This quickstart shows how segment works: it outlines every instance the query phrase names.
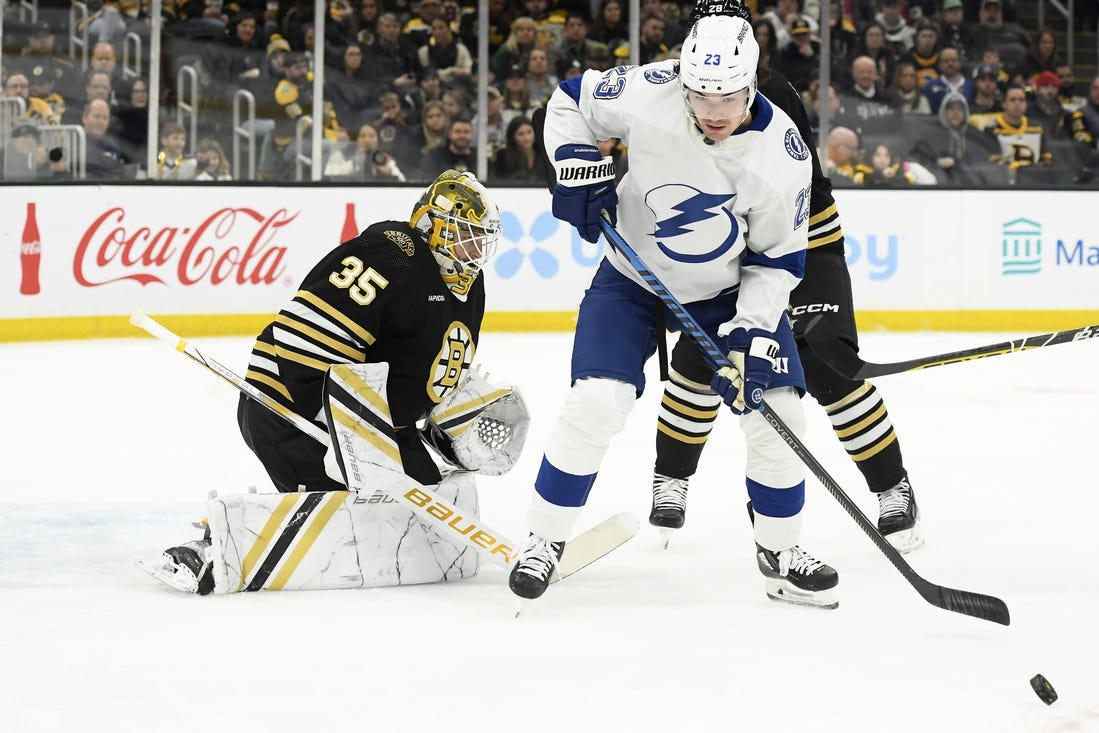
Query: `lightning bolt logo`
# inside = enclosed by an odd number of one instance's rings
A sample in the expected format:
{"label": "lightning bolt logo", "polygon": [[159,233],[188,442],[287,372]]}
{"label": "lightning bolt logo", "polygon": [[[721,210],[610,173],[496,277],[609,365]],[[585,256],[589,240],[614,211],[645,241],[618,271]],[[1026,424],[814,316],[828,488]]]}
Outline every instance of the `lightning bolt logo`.
{"label": "lightning bolt logo", "polygon": [[[677,184],[671,184],[652,190],[645,198],[656,219],[654,235],[658,247],[663,254],[673,260],[686,263],[700,263],[716,259],[733,247],[739,238],[739,228],[736,218],[723,206],[736,194],[709,194],[690,187]],[[679,237],[687,236],[686,242],[696,242],[700,239],[723,235],[723,239],[717,247],[705,252],[695,254],[676,251],[669,241]],[[662,202],[661,211],[655,207]]]}

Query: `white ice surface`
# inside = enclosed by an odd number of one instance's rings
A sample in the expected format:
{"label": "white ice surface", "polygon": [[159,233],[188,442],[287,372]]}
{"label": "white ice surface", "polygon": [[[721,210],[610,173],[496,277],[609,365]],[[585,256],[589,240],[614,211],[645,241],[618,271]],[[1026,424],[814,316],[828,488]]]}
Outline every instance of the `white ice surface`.
{"label": "white ice surface", "polygon": [[[194,535],[207,492],[234,493],[269,484],[236,432],[236,392],[180,355],[151,339],[0,345],[0,402],[5,414],[0,467],[0,731],[148,731],[494,731],[576,733],[591,731],[819,731],[923,733],[1099,730],[1099,559],[1095,537],[1099,513],[1098,342],[1076,343],[875,380],[890,406],[923,513],[926,547],[907,557],[917,573],[934,583],[997,595],[1011,607],[1012,625],[1005,627],[940,610],[924,602],[818,483],[810,478],[803,545],[840,571],[839,610],[825,611],[777,604],[764,596],[744,505],[741,437],[733,419],[721,417],[691,489],[688,523],[664,552],[647,517],[659,385],[652,382],[608,456],[578,531],[617,511],[632,511],[643,519],[638,538],[551,591],[517,621],[503,572],[487,562],[475,580],[455,584],[358,591],[282,592],[199,598],[161,588],[132,565]],[[488,334],[477,356],[495,378],[519,382],[534,415],[523,461],[509,476],[481,480],[484,519],[514,539],[525,535],[523,518],[545,440],[567,386],[570,336]],[[864,334],[863,356],[884,362],[1001,341],[1012,334]],[[822,411],[810,399],[807,443],[852,498],[873,518],[877,505],[832,435]],[[251,339],[198,340],[210,355],[242,371]],[[1041,671],[1062,698],[1049,708],[1032,693],[1027,680]]]}

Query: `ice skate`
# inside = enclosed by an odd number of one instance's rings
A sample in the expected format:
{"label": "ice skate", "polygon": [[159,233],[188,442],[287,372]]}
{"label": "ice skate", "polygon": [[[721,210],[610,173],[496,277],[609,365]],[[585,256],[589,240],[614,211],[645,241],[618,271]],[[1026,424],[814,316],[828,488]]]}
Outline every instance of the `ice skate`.
{"label": "ice skate", "polygon": [[158,564],[138,562],[137,566],[157,580],[178,591],[206,595],[212,592],[214,585],[212,566],[208,551],[211,546],[210,533],[207,525],[201,524],[206,529],[203,538],[184,543],[180,546],[170,547],[164,551]]}
{"label": "ice skate", "polygon": [[774,600],[831,609],[839,607],[835,588],[838,584],[838,573],[831,567],[817,560],[798,546],[777,552],[770,551],[757,544],[757,561],[760,572],[765,576],[765,589],[768,596]]}
{"label": "ice skate", "polygon": [[877,494],[879,506],[878,530],[890,543],[893,547],[903,554],[911,552],[922,546],[924,541],[919,526],[919,511],[910,482],[906,474],[894,487]]}
{"label": "ice skate", "polygon": [[653,494],[652,507],[649,519],[650,524],[659,528],[663,547],[666,549],[674,532],[682,527],[685,522],[686,496],[688,479],[673,478],[657,473],[653,477]]}
{"label": "ice skate", "polygon": [[[557,571],[559,562],[565,546],[565,541],[551,542],[532,533],[517,554],[509,576],[509,589],[522,600],[533,600],[542,596],[550,583],[553,576]],[[516,613],[517,617],[526,605],[521,603]]]}

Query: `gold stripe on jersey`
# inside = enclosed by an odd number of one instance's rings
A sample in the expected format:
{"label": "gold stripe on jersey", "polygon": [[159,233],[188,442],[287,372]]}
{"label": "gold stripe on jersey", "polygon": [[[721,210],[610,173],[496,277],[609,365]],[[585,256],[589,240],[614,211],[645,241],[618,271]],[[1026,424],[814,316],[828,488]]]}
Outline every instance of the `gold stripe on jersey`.
{"label": "gold stripe on jersey", "polygon": [[285,327],[298,332],[309,339],[338,352],[356,362],[363,362],[366,356],[365,352],[352,346],[342,342],[322,332],[314,327],[292,317],[283,312],[276,316],[275,322]]}
{"label": "gold stripe on jersey", "polygon": [[281,590],[289,580],[335,513],[343,504],[349,496],[349,492],[337,491],[329,493],[325,498],[323,505],[316,513],[308,529],[299,536],[293,544],[294,548],[284,562],[283,566],[273,580],[265,586],[270,590]]}
{"label": "gold stripe on jersey", "polygon": [[236,590],[240,593],[244,588],[248,578],[271,542],[277,537],[276,531],[298,500],[299,496],[295,494],[287,494],[280,502],[267,521],[254,542],[246,554],[242,563],[240,581]]}
{"label": "gold stripe on jersey", "polygon": [[836,204],[833,200],[826,208],[810,216],[809,222],[808,243],[807,247],[811,249],[828,245],[841,240],[843,236],[842,228]]}
{"label": "gold stripe on jersey", "polygon": [[282,346],[276,346],[276,357],[294,362],[323,372],[327,370],[331,362],[320,359],[312,358],[298,353]]}
{"label": "gold stripe on jersey", "polygon": [[350,429],[398,465],[402,465],[399,451],[394,443],[390,441],[385,437],[369,429],[369,427],[344,410],[342,405],[330,403],[330,411],[334,421]]}
{"label": "gold stripe on jersey", "polygon": [[375,342],[375,337],[348,317],[314,294],[300,289],[295,295],[295,299],[303,301],[316,308],[343,327],[349,332],[359,338],[361,342],[371,346]]}
{"label": "gold stripe on jersey", "polygon": [[274,390],[292,404],[293,399],[289,392],[283,384],[274,377],[254,369],[248,369],[245,375],[246,381],[260,383]]}

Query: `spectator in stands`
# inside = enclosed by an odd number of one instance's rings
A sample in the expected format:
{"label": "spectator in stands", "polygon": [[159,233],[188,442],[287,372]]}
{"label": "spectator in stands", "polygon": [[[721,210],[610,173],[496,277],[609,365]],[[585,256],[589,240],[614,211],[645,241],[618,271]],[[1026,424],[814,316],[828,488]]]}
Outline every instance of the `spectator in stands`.
{"label": "spectator in stands", "polygon": [[979,15],[980,20],[974,30],[974,42],[978,48],[995,48],[999,53],[1002,64],[1007,69],[1009,74],[1013,76],[1026,59],[1029,52],[1030,41],[1026,31],[1015,22],[1005,22],[1001,0],[982,0]]}
{"label": "spectator in stands", "polygon": [[530,90],[526,82],[526,77],[523,67],[513,67],[506,75],[503,93],[503,113],[505,125],[514,117],[522,116],[532,120],[534,111],[542,105],[531,98]]}
{"label": "spectator in stands", "polygon": [[1087,98],[1083,91],[1078,88],[1072,67],[1067,64],[1061,64],[1055,69],[1060,81],[1060,85],[1058,98],[1066,112],[1070,113],[1080,109],[1087,102]]}
{"label": "spectator in stands", "polygon": [[972,96],[967,100],[969,105],[969,113],[975,115],[983,115],[996,113],[1002,110],[1002,98],[999,88],[999,68],[985,63],[975,67],[973,75]]}
{"label": "spectator in stands", "polygon": [[258,31],[258,21],[254,15],[239,12],[230,20],[222,44],[211,44],[210,52],[204,56],[209,59],[210,67],[207,71],[216,83],[219,93],[230,95],[250,81],[258,79],[263,72],[266,59],[265,49]]}
{"label": "spectator in stands", "polygon": [[36,124],[46,124],[51,125],[58,124],[58,120],[52,108],[44,99],[30,96],[30,82],[27,76],[21,72],[15,72],[10,74],[3,84],[3,96],[23,99],[25,111],[25,118],[32,121]]}
{"label": "spectator in stands", "polygon": [[566,70],[571,66],[573,61],[579,62],[581,68],[586,68],[587,53],[592,41],[588,39],[589,25],[587,19],[583,13],[573,12],[568,15],[562,33],[562,37],[550,50],[550,56],[557,77],[564,78]]}
{"label": "spectator in stands", "polygon": [[462,172],[475,170],[477,162],[477,149],[473,145],[473,129],[469,121],[463,118],[450,120],[447,136],[447,144],[433,149],[426,155],[421,165],[420,178],[425,180],[434,178],[444,170],[453,169]]}
{"label": "spectator in stands", "polygon": [[526,69],[526,81],[532,100],[544,106],[558,85],[559,81],[557,77],[551,73],[549,55],[544,49],[534,49],[529,57]]}
{"label": "spectator in stands", "polygon": [[64,124],[76,124],[76,114],[81,114],[81,110],[85,107],[88,101],[99,99],[106,101],[113,111],[115,104],[110,77],[106,72],[89,69],[85,76],[83,94],[70,99],[66,99],[69,119],[63,119]]}
{"label": "spectator in stands", "polygon": [[942,100],[948,92],[958,92],[967,98],[972,98],[972,83],[962,72],[959,52],[953,48],[943,48],[939,57],[939,76],[929,82],[924,88],[924,93],[930,104],[932,112],[937,114]]}
{"label": "spectator in stands", "polygon": [[790,31],[792,24],[797,20],[804,20],[809,26],[812,35],[816,35],[819,29],[817,20],[802,12],[799,0],[776,0],[773,7],[758,16],[770,21],[775,31],[776,46],[780,54],[792,43],[792,37]]}
{"label": "spectator in stands", "polygon": [[80,90],[80,73],[74,61],[66,56],[55,53],[55,35],[51,24],[41,20],[32,24],[27,42],[27,46],[17,67],[32,72],[37,66],[42,66],[46,73],[54,79],[53,91],[72,101]]}
{"label": "spectator in stands", "polygon": [[840,109],[836,119],[837,124],[855,130],[859,136],[892,134],[900,129],[901,117],[891,96],[878,86],[878,67],[870,57],[860,56],[853,60],[851,67],[852,85],[844,92],[840,94]]}
{"label": "spectator in stands", "polygon": [[1009,83],[1016,83],[1025,86],[1027,83],[1019,73],[1011,74],[1002,65],[999,53],[994,47],[986,47],[980,53],[980,60],[979,65],[991,66],[997,69],[999,90],[1002,95]]}
{"label": "spectator in stands", "polygon": [[[820,125],[820,79],[812,79],[807,90],[802,96],[809,120],[810,125],[815,135]],[[829,126],[834,125],[839,111],[839,94],[835,84],[830,84],[828,88],[828,102],[827,109]],[[815,145],[817,140],[812,141]]]}
{"label": "spectator in stands", "polygon": [[418,60],[421,69],[429,67],[435,68],[442,83],[451,86],[470,87],[473,61],[470,51],[461,41],[457,40],[445,18],[437,17],[431,21],[431,41],[418,49]]}
{"label": "spectator in stands", "polygon": [[[488,0],[488,48],[489,58],[493,59],[498,50],[507,38],[511,30],[512,23],[516,17],[512,5],[506,0]],[[479,4],[475,4],[471,12],[463,12],[460,17],[459,36],[470,50],[478,48],[478,10]]]}
{"label": "spectator in stands", "polygon": [[916,73],[918,88],[922,90],[930,80],[938,76],[939,44],[938,26],[930,22],[921,22],[916,29],[914,47],[905,55],[901,56],[900,60],[911,62]]}
{"label": "spectator in stands", "polygon": [[1006,90],[1003,102],[1003,111],[993,116],[984,123],[983,131],[997,142],[998,152],[991,157],[993,161],[1005,166],[1014,173],[1023,167],[1048,164],[1052,162],[1052,157],[1043,128],[1039,125],[1032,124],[1026,115],[1027,101],[1025,89],[1021,86],[1013,84]]}
{"label": "spectator in stands", "polygon": [[375,28],[377,23],[379,10],[377,0],[360,0],[359,13],[354,24],[354,38],[363,48],[371,45],[375,39]]}
{"label": "spectator in stands", "polygon": [[85,132],[86,146],[86,177],[90,180],[104,180],[119,179],[123,177],[127,161],[118,143],[108,132],[111,120],[111,108],[104,99],[92,99],[86,105],[81,120]]}
{"label": "spectator in stands", "polygon": [[866,175],[871,172],[870,168],[859,162],[859,140],[857,134],[850,128],[838,126],[829,133],[825,159],[822,162],[823,172],[837,182],[846,182],[850,184],[861,184]]}
{"label": "spectator in stands", "polygon": [[548,50],[562,37],[564,24],[567,16],[567,11],[563,10],[551,9],[550,0],[521,0],[523,15],[532,19],[537,27],[537,47]]}
{"label": "spectator in stands", "polygon": [[33,180],[49,170],[49,161],[45,150],[39,145],[40,135],[38,125],[28,119],[22,119],[13,126],[7,136],[7,141],[0,153],[0,177],[6,181],[21,180]]}
{"label": "spectator in stands", "polygon": [[951,91],[944,98],[937,117],[940,126],[933,128],[924,128],[923,133],[914,143],[911,156],[933,172],[940,181],[947,184],[962,186],[976,186],[995,182],[987,178],[988,161],[997,150],[984,134],[968,123],[969,119],[968,105],[963,95]]}
{"label": "spectator in stands", "polygon": [[[866,56],[873,60],[877,68],[877,79],[891,79],[893,76],[896,59],[892,52],[885,42],[885,28],[876,20],[867,24],[863,30],[861,43],[851,58],[847,59],[848,70],[855,57]],[[844,74],[849,85],[851,79],[851,75],[849,71]]]}
{"label": "spectator in stands", "polygon": [[391,13],[384,13],[378,19],[375,42],[365,49],[366,65],[376,79],[400,94],[406,93],[415,87],[417,65],[416,50],[401,34],[401,29],[398,17]]}
{"label": "spectator in stands", "polygon": [[613,57],[607,45],[600,42],[592,43],[589,49],[587,60],[587,68],[600,71],[605,71],[612,67],[613,61]]}
{"label": "spectator in stands", "polygon": [[[663,0],[643,0],[640,4],[640,16],[641,22],[650,17],[656,17],[661,19],[665,22],[663,42],[671,47],[681,43],[684,39],[686,30],[682,27],[674,13],[666,12]],[[673,8],[678,11],[678,7]]]}
{"label": "spectator in stands", "polygon": [[1099,75],[1092,80],[1087,101],[1070,115],[1070,126],[1073,139],[1079,142],[1094,146],[1099,139]]}
{"label": "spectator in stands", "polygon": [[872,170],[865,175],[862,182],[866,185],[910,186],[915,185],[936,185],[938,182],[935,176],[926,168],[917,162],[903,159],[898,153],[894,142],[879,140],[872,144],[868,157],[868,165]]}
{"label": "spectator in stands", "polygon": [[229,163],[219,143],[211,138],[204,138],[197,143],[195,156],[196,170],[194,181],[228,181],[232,180]]}
{"label": "spectator in stands", "polygon": [[516,67],[525,68],[527,58],[532,50],[536,47],[537,37],[537,27],[533,19],[524,16],[516,19],[507,38],[497,51],[492,62],[495,83],[497,87],[503,89],[504,80],[510,69]]}
{"label": "spectator in stands", "polygon": [[[257,97],[257,115],[275,119],[274,129],[265,142],[261,153],[260,172],[262,179],[287,180],[293,170],[298,153],[312,155],[312,136],[308,131],[308,125],[303,130],[303,151],[296,148],[296,138],[299,120],[304,116],[311,115],[313,104],[312,76],[308,69],[308,61],[302,52],[292,52],[286,55],[283,72],[284,76],[274,88],[272,97],[261,100]],[[322,155],[331,142],[335,141],[339,126],[338,118],[330,101],[325,101],[322,125]]]}
{"label": "spectator in stands", "polygon": [[513,183],[528,182],[546,183],[546,172],[538,157],[535,147],[535,132],[531,121],[523,117],[515,117],[508,125],[506,133],[506,146],[496,154],[493,169],[493,180],[497,183],[505,181]]}
{"label": "spectator in stands", "polygon": [[874,18],[883,27],[885,34],[885,44],[895,59],[910,51],[914,44],[914,34],[901,11],[901,0],[879,0],[879,12]]}
{"label": "spectator in stands", "polygon": [[776,32],[774,26],[770,20],[762,17],[757,17],[753,22],[753,27],[754,35],[760,50],[760,64],[765,62],[773,66],[778,61],[779,53],[777,47]]}
{"label": "spectator in stands", "polygon": [[155,168],[150,177],[159,180],[185,181],[194,180],[197,164],[195,159],[186,156],[185,151],[187,140],[187,132],[185,127],[177,122],[168,122],[162,126],[160,136],[160,149],[157,155]]}
{"label": "spectator in stands", "polygon": [[611,51],[618,46],[628,42],[630,35],[624,5],[618,0],[602,0],[598,13],[589,32],[589,37],[593,40],[605,44]]}
{"label": "spectator in stands", "polygon": [[374,113],[375,104],[386,87],[365,70],[363,49],[356,40],[348,43],[340,57],[342,62],[338,68],[331,67],[327,70],[325,80],[325,96],[333,105],[337,118],[343,122],[357,127],[364,121],[365,117]]}
{"label": "spectator in stands", "polygon": [[334,149],[325,166],[324,172],[325,178],[338,177],[355,181],[378,181],[405,182],[405,177],[392,154],[381,146],[377,132],[372,125],[364,124],[359,128],[355,142],[340,142]]}
{"label": "spectator in stands", "polygon": [[417,88],[402,96],[402,103],[406,109],[410,120],[421,120],[422,112],[426,104],[433,101],[442,101],[442,88],[441,81],[437,72],[433,67],[426,67],[419,72],[417,80]]}
{"label": "spectator in stands", "polygon": [[1042,71],[1056,72],[1057,67],[1064,63],[1057,47],[1056,35],[1050,29],[1041,29],[1034,35],[1034,40],[1026,57],[1020,66],[1019,71],[1025,79],[1031,79],[1037,76]]}
{"label": "spectator in stands", "polygon": [[[669,47],[665,41],[665,34],[666,24],[662,16],[651,16],[643,19],[639,32],[639,64],[646,64],[664,58],[669,52]],[[628,52],[628,43],[624,48]]]}
{"label": "spectator in stands", "polygon": [[[508,124],[502,113],[503,105],[502,93],[494,87],[487,88],[486,114],[484,123],[486,128],[486,155],[490,161],[494,159],[498,151],[504,147],[507,140],[506,135]],[[479,131],[481,123],[481,115],[477,114],[472,121],[473,128]],[[540,48],[534,53],[543,53]]]}
{"label": "spectator in stands", "polygon": [[117,86],[121,81],[121,69],[118,65],[115,46],[108,42],[100,41],[95,44],[89,58],[89,67],[95,70],[107,72],[111,79],[112,87]]}
{"label": "spectator in stands", "polygon": [[149,93],[148,82],[143,78],[136,78],[122,84],[119,95],[120,99],[117,112],[114,117],[111,129],[112,134],[117,140],[126,160],[143,166],[146,164],[149,114]]}
{"label": "spectator in stands", "polygon": [[127,26],[120,7],[121,3],[117,2],[102,2],[98,7],[94,4],[90,7],[91,13],[87,21],[88,40],[94,43],[121,44],[127,32]]}
{"label": "spectator in stands", "polygon": [[943,0],[942,8],[939,21],[939,30],[940,44],[942,48],[949,47],[957,50],[963,63],[973,60],[972,36],[971,31],[964,21],[964,11],[962,0]]}
{"label": "spectator in stands", "polygon": [[379,96],[380,114],[372,123],[379,139],[380,146],[391,153],[397,160],[400,167],[406,170],[415,170],[414,166],[418,164],[415,153],[411,146],[414,135],[415,123],[410,123],[396,92],[386,92]]}
{"label": "spectator in stands", "polygon": [[468,106],[466,95],[461,90],[455,89],[450,89],[442,93],[441,101],[448,117],[448,121],[460,117],[465,116]]}
{"label": "spectator in stands", "polygon": [[[431,101],[426,103],[422,111],[420,124],[411,128],[410,135],[410,159],[414,159],[416,168],[408,168],[413,171],[419,168],[422,160],[433,149],[447,143],[447,132],[450,120],[442,103],[438,101]],[[490,90],[495,90],[495,95],[499,98],[500,92],[491,86]],[[493,92],[489,91],[489,97],[493,96]]]}
{"label": "spectator in stands", "polygon": [[922,92],[922,85],[918,85],[918,77],[916,69],[913,63],[907,60],[902,60],[897,63],[890,93],[898,110],[904,115],[917,114],[922,115],[931,113],[930,104]]}
{"label": "spectator in stands", "polygon": [[[413,13],[404,25],[402,35],[410,40],[415,47],[421,48],[429,43],[433,35],[433,26],[434,20],[442,16],[442,0],[420,0],[413,5]],[[443,22],[447,22],[444,17]]]}
{"label": "spectator in stands", "polygon": [[1042,126],[1048,140],[1064,139],[1068,137],[1064,126],[1065,111],[1057,98],[1060,80],[1053,71],[1042,71],[1037,75],[1032,92],[1028,94],[1028,115],[1033,122]]}
{"label": "spectator in stands", "polygon": [[859,38],[856,25],[844,10],[844,4],[838,0],[830,0],[829,31],[831,54],[832,73],[840,76],[833,76],[833,81],[845,86],[849,83],[847,62],[852,56],[859,43]]}
{"label": "spectator in stands", "polygon": [[[39,117],[39,124],[56,125],[61,123],[62,115],[48,103],[53,94],[54,78],[43,65],[35,65],[26,74],[28,85],[28,96],[25,102],[37,108],[33,113],[29,105],[27,111],[30,115]],[[45,106],[41,106],[29,100],[42,100]]]}
{"label": "spectator in stands", "polygon": [[797,18],[791,22],[789,30],[792,40],[779,54],[777,65],[790,83],[800,93],[806,90],[811,79],[819,73],[820,59],[820,44],[813,38],[811,28],[805,20]]}

